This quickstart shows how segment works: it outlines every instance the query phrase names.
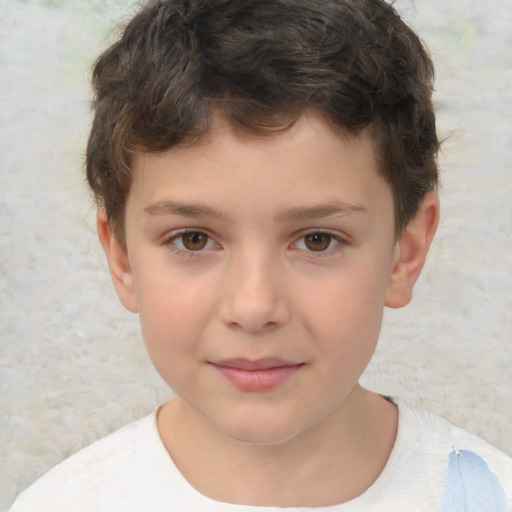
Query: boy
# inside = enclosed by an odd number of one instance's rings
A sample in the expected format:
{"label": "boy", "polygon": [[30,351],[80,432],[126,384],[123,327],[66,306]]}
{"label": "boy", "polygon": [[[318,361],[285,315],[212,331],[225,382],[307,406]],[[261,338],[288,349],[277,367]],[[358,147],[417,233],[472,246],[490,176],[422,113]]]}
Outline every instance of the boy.
{"label": "boy", "polygon": [[335,510],[511,510],[512,462],[498,450],[438,418],[363,389],[357,381],[371,358],[378,338],[384,306],[399,308],[409,302],[439,220],[436,155],[438,146],[431,100],[433,69],[425,49],[390,6],[378,0],[169,0],[149,3],[128,25],[121,39],[102,55],[94,67],[95,115],[88,148],[86,173],[99,204],[98,231],[121,303],[139,314],[145,341],[155,367],[178,396],[147,417],[98,442],[58,466],[21,496],[12,510],[266,510],[309,508]]}

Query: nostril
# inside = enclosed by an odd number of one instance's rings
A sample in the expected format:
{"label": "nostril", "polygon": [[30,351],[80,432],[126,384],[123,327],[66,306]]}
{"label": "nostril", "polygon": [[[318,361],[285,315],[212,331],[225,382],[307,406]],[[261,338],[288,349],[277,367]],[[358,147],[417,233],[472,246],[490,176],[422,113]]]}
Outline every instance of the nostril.
{"label": "nostril", "polygon": [[262,332],[266,332],[271,331],[278,328],[281,324],[275,321],[262,322],[254,321],[248,321],[247,319],[244,321],[230,321],[225,323],[228,327],[234,330],[241,331],[251,334],[256,334]]}
{"label": "nostril", "polygon": [[279,285],[279,267],[268,250],[253,245],[239,253],[233,254],[230,261],[229,270],[226,274],[220,291],[222,298],[218,305],[222,322],[232,329],[242,330],[249,333],[256,333],[275,329],[288,320],[289,314],[286,299],[282,289]]}
{"label": "nostril", "polygon": [[240,299],[238,301],[233,298],[225,301],[221,308],[220,314],[222,322],[232,329],[244,331],[252,334],[264,331],[267,332],[271,330],[276,329],[287,321],[289,317],[289,313],[284,300],[281,298],[274,297],[271,301],[253,301]]}

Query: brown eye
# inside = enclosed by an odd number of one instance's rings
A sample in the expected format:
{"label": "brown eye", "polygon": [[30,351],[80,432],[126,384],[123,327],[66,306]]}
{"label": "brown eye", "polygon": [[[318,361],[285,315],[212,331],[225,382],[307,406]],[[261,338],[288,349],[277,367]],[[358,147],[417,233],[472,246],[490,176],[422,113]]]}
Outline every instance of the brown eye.
{"label": "brown eye", "polygon": [[318,252],[326,250],[331,244],[333,236],[325,233],[312,233],[304,236],[304,241],[305,245],[309,250]]}
{"label": "brown eye", "polygon": [[199,232],[188,232],[180,235],[182,245],[186,250],[193,251],[197,251],[201,250],[205,248],[208,242],[209,238],[206,234]]}

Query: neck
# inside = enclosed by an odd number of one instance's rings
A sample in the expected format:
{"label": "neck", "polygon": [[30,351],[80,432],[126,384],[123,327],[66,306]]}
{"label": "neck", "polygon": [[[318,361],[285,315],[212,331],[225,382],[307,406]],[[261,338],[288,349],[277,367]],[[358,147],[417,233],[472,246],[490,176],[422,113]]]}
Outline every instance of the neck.
{"label": "neck", "polygon": [[179,470],[194,488],[203,494],[218,501],[256,506],[307,507],[326,506],[344,502],[357,497],[370,487],[380,474],[388,459],[396,436],[397,413],[395,406],[381,397],[356,386],[343,404],[313,427],[285,442],[274,445],[245,444],[226,437],[183,401],[174,399],[159,410],[158,425],[163,442]]}

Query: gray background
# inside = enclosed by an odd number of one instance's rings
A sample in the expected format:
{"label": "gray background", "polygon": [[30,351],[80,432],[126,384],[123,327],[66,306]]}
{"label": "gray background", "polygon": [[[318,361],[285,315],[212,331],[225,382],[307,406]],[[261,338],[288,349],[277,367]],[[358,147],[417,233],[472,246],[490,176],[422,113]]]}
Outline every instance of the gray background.
{"label": "gray background", "polygon": [[[82,158],[90,119],[88,78],[91,61],[113,36],[113,26],[129,17],[135,2],[128,0],[0,0],[0,388],[0,510],[6,510],[15,494],[57,462],[97,438],[146,413],[170,393],[151,366],[142,343],[136,317],[124,311],[116,300],[94,230],[94,209],[83,180]],[[408,399],[481,436],[512,455],[512,438],[509,427],[512,417],[512,176],[512,2],[508,0],[404,0],[395,4],[429,46],[437,68],[436,101],[440,136],[446,139],[440,159],[442,171],[442,222],[413,303],[401,311],[387,311],[380,346],[362,381],[372,389]]]}

